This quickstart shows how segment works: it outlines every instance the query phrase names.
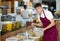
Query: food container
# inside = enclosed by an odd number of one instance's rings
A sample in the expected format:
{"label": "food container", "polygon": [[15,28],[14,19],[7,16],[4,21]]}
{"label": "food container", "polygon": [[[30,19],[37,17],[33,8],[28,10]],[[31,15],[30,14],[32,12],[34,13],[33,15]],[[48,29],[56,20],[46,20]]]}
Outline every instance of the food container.
{"label": "food container", "polygon": [[33,21],[33,23],[39,23],[39,19],[36,17]]}
{"label": "food container", "polygon": [[1,35],[1,29],[0,31],[0,37]]}
{"label": "food container", "polygon": [[7,15],[2,15],[1,17],[1,21],[7,21]]}
{"label": "food container", "polygon": [[16,17],[15,16],[7,15],[2,15],[1,17],[1,21],[15,21],[16,19]]}
{"label": "food container", "polygon": [[3,22],[0,22],[0,30],[2,30],[2,26]]}
{"label": "food container", "polygon": [[6,41],[23,41],[23,38],[25,38],[21,35],[16,35],[18,36],[14,36],[7,38],[6,37]]}
{"label": "food container", "polygon": [[5,23],[3,21],[2,28],[1,35],[2,33],[2,35],[6,33],[7,33],[7,27]]}
{"label": "food container", "polygon": [[26,24],[26,26],[31,26],[32,22],[27,21]]}
{"label": "food container", "polygon": [[32,32],[32,30],[28,31],[29,38],[35,39],[35,41],[37,41],[42,40],[43,36],[43,29],[45,28],[38,28],[34,27],[33,30]]}
{"label": "food container", "polygon": [[20,21],[21,23],[21,27],[26,27],[26,21]]}
{"label": "food container", "polygon": [[6,23],[7,29],[7,31],[12,31],[13,27],[12,28],[12,23],[8,23],[7,25]]}
{"label": "food container", "polygon": [[35,40],[31,38],[29,39],[23,39],[23,41],[33,41]]}
{"label": "food container", "polygon": [[18,29],[22,26],[21,25],[20,21],[16,21],[15,24],[15,28]]}
{"label": "food container", "polygon": [[43,34],[43,29],[45,28],[40,28],[34,27],[33,30],[36,34],[36,36],[42,36]]}
{"label": "food container", "polygon": [[5,21],[7,22],[3,22],[2,27],[2,32],[3,34],[9,32],[13,30],[14,26],[13,27],[13,22]]}
{"label": "food container", "polygon": [[13,37],[9,37],[8,39],[7,37],[5,41],[18,41],[18,38]]}

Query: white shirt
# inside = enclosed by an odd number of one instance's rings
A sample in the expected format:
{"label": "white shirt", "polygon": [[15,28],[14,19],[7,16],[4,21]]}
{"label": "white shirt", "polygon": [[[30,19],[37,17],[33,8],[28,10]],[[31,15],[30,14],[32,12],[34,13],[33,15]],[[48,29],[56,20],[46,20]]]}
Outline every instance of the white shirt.
{"label": "white shirt", "polygon": [[[41,15],[37,15],[39,21],[40,21],[40,17],[45,18],[46,15],[47,20],[48,19],[49,20],[53,18],[54,18],[51,12],[46,10],[44,10],[44,14],[42,13]],[[45,16],[44,15],[45,13]]]}
{"label": "white shirt", "polygon": [[[53,18],[54,18],[51,12],[46,10],[44,10],[44,14],[42,13],[40,17],[45,18],[43,17],[47,16],[45,17],[49,20]],[[45,13],[45,16],[44,15]]]}
{"label": "white shirt", "polygon": [[27,9],[26,10],[22,10],[22,14],[23,18],[28,18],[29,16],[28,15],[29,13]]}

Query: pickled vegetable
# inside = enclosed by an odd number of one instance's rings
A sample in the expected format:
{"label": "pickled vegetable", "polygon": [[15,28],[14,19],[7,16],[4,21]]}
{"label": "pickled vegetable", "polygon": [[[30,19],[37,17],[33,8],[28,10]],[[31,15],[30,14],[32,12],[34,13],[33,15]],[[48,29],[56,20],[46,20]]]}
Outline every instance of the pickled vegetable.
{"label": "pickled vegetable", "polygon": [[19,21],[18,20],[15,24],[15,26],[18,30],[20,27],[21,26]]}
{"label": "pickled vegetable", "polygon": [[2,27],[2,33],[6,33],[7,31],[7,29],[6,24],[3,24]]}
{"label": "pickled vegetable", "polygon": [[12,24],[13,23],[10,23],[6,25],[7,27],[7,31],[12,31],[12,27],[13,29]]}

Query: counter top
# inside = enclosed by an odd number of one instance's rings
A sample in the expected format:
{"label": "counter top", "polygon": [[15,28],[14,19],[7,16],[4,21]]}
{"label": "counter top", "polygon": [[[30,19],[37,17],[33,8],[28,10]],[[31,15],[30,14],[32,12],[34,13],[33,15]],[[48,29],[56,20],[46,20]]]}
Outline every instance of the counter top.
{"label": "counter top", "polygon": [[17,33],[21,33],[26,31],[26,29],[27,27],[27,30],[31,29],[31,26],[30,26],[26,27],[25,27],[14,31],[10,32],[7,33],[1,36],[0,35],[0,40],[3,41],[5,41],[6,38],[16,35]]}

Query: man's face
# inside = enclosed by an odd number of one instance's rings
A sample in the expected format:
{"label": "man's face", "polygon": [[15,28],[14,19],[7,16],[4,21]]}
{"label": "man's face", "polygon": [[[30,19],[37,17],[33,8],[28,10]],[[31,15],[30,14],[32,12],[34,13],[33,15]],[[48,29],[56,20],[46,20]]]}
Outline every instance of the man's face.
{"label": "man's face", "polygon": [[42,7],[36,7],[37,14],[38,12],[39,14],[42,13],[43,10]]}

